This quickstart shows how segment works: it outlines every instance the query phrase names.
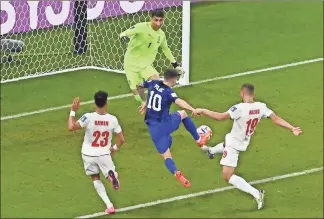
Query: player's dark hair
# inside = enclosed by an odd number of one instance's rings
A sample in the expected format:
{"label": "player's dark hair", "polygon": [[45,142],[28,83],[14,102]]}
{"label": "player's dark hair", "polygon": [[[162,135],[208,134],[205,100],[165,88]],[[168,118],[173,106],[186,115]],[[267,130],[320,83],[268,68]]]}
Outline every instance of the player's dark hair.
{"label": "player's dark hair", "polygon": [[241,87],[241,89],[246,89],[249,94],[254,94],[254,85],[247,83],[245,85],[244,83]]}
{"label": "player's dark hair", "polygon": [[94,97],[95,103],[97,107],[101,108],[106,105],[108,96],[108,93],[104,91],[99,91],[95,93]]}
{"label": "player's dark hair", "polygon": [[180,76],[179,72],[174,69],[167,69],[164,73],[164,79],[168,80],[169,79],[176,78]]}
{"label": "player's dark hair", "polygon": [[151,12],[151,17],[159,17],[164,18],[164,13],[163,9],[156,9]]}

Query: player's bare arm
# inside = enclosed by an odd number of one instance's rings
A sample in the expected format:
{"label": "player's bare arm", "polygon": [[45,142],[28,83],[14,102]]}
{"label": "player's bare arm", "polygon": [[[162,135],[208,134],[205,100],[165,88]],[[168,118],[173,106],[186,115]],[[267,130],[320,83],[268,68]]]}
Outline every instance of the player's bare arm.
{"label": "player's bare arm", "polygon": [[124,144],[125,140],[123,132],[118,132],[120,133],[116,133],[115,138],[115,144],[110,148],[111,152],[117,151],[120,147]]}
{"label": "player's bare arm", "polygon": [[195,109],[185,101],[182,99],[178,98],[175,100],[175,104],[179,106],[181,108],[185,110],[187,110],[193,112],[195,111]]}
{"label": "player's bare arm", "polygon": [[193,113],[195,115],[202,115],[207,116],[215,120],[220,121],[230,119],[230,114],[227,112],[220,113],[218,112],[213,111],[206,109],[201,109],[200,108],[196,109]]}
{"label": "player's bare arm", "polygon": [[78,109],[79,109],[80,105],[80,101],[79,97],[78,97],[74,98],[71,108],[71,110],[68,120],[68,130],[70,131],[74,131],[82,128],[80,124],[80,123],[75,120],[75,114]]}
{"label": "player's bare arm", "polygon": [[296,136],[300,135],[302,132],[301,128],[299,127],[295,127],[293,126],[289,123],[280,117],[278,116],[274,113],[273,112],[270,116],[271,120],[277,125],[285,128],[288,129]]}

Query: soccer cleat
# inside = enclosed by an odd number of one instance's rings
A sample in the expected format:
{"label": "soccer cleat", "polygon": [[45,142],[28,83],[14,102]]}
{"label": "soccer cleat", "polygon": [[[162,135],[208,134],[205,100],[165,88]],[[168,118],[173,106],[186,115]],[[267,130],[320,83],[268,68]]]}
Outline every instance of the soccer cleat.
{"label": "soccer cleat", "polygon": [[118,179],[115,175],[114,171],[110,170],[108,173],[109,177],[108,178],[109,180],[112,184],[114,189],[117,190],[120,188],[120,184]]}
{"label": "soccer cleat", "polygon": [[187,188],[189,188],[191,185],[188,179],[186,179],[183,175],[181,171],[176,171],[175,174],[176,178]]}
{"label": "soccer cleat", "polygon": [[106,214],[114,214],[115,212],[115,211],[114,207],[109,207],[111,208],[107,208],[105,211]]}
{"label": "soccer cleat", "polygon": [[207,152],[209,159],[214,159],[215,155],[216,154],[212,154],[209,148],[207,151]]}
{"label": "soccer cleat", "polygon": [[256,201],[258,206],[258,210],[262,208],[264,204],[264,200],[265,192],[264,190],[259,190],[259,199],[255,199]]}
{"label": "soccer cleat", "polygon": [[197,142],[197,143],[199,146],[200,147],[204,146],[210,138],[212,134],[211,130],[210,132],[209,130],[208,132],[203,134],[199,134],[200,136],[200,138]]}

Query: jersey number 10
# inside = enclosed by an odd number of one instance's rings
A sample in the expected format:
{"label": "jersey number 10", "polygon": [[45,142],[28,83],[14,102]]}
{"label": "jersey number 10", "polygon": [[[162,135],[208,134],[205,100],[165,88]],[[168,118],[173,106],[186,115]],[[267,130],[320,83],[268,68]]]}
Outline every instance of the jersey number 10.
{"label": "jersey number 10", "polygon": [[162,100],[162,96],[161,95],[156,93],[153,91],[151,91],[150,94],[150,96],[147,106],[148,109],[153,109],[155,111],[159,111],[157,112],[161,111]]}
{"label": "jersey number 10", "polygon": [[[107,131],[102,132],[98,131],[96,131],[93,133],[93,137],[95,137],[94,141],[92,143],[92,147],[103,147],[107,146],[108,142],[109,134],[111,134]],[[99,139],[102,135],[103,138],[104,139],[99,141]]]}

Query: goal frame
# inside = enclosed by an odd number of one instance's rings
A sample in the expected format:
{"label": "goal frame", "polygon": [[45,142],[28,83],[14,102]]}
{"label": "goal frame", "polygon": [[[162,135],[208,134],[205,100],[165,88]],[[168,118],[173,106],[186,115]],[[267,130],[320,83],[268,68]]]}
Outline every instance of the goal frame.
{"label": "goal frame", "polygon": [[[185,72],[184,76],[177,82],[181,85],[188,85],[190,81],[190,25],[191,1],[182,0],[182,36],[181,55],[182,59],[181,61],[181,65]],[[72,68],[67,68],[67,69],[48,72],[38,72],[34,74],[6,80],[1,82],[1,84],[6,83],[29,79],[47,76],[77,71],[82,70],[90,70],[88,69],[98,70],[117,73],[125,74],[125,72],[120,70],[113,69],[95,66],[93,65],[89,65],[85,66]],[[90,59],[92,60],[91,46],[89,47],[90,53]],[[91,37],[89,37],[89,45],[91,45]]]}

